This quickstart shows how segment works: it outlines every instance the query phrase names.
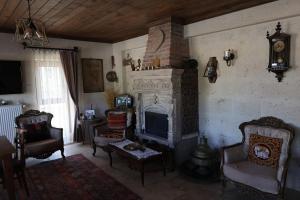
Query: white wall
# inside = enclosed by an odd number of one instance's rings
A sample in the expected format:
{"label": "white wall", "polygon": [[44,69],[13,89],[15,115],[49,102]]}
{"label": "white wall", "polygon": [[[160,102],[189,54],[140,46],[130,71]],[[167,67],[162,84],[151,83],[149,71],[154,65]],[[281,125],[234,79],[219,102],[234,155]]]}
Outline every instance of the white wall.
{"label": "white wall", "polygon": [[135,61],[139,58],[143,59],[142,55],[145,51],[146,44],[148,37],[147,35],[144,36],[142,36],[113,44],[113,54],[115,57],[116,68],[115,70],[118,76],[119,81],[114,86],[116,91],[120,92],[118,93],[123,93],[127,92],[127,89],[126,70],[128,70],[129,66],[127,68],[121,64],[124,57],[126,56],[128,52]]}
{"label": "white wall", "polygon": [[[200,131],[205,133],[211,146],[217,148],[221,146],[235,143],[241,141],[241,135],[238,129],[240,123],[265,116],[275,116],[296,127],[296,136],[292,148],[292,154],[293,158],[290,166],[288,180],[288,187],[300,190],[300,110],[299,102],[300,96],[300,57],[296,55],[300,54],[300,0],[280,0],[275,2],[210,19],[185,26],[185,37],[189,38],[190,50],[191,57],[197,59],[199,63],[199,123]],[[268,62],[268,41],[265,36],[267,31],[273,32],[278,21],[282,22],[283,31],[292,35],[291,46],[291,69],[286,73],[282,82],[278,83],[274,73],[268,73],[266,69]],[[121,61],[126,52],[131,52],[133,57],[139,54],[134,51],[139,48],[142,50],[146,47],[147,35],[115,44],[113,50],[115,57]],[[210,56],[216,56],[219,62],[219,76],[215,84],[209,84],[207,78],[201,77]],[[233,66],[228,67],[222,59],[224,50],[231,48],[237,51],[237,57]],[[119,62],[118,69],[120,79],[126,79],[126,71]],[[127,88],[123,84],[122,88]]]}
{"label": "white wall", "polygon": [[[24,50],[22,45],[13,40],[13,34],[0,33],[0,59],[7,60],[19,60],[23,62],[23,76],[24,92],[23,94],[9,95],[0,95],[0,99],[4,99],[15,103],[19,102],[27,104],[29,108],[36,108],[37,102],[35,92],[35,81],[34,70],[33,66],[31,62],[32,58],[32,50],[28,49]],[[94,58],[103,59],[104,69],[104,76],[111,67],[110,58],[112,54],[112,44],[88,42],[60,39],[56,39],[50,38],[50,42],[49,46],[53,47],[68,48],[72,48],[75,46],[79,47],[80,51],[80,58]],[[107,107],[106,101],[104,93],[83,93],[83,88],[81,74],[81,63],[80,62],[79,75],[80,101],[80,110],[81,112],[90,107],[92,103],[98,115],[102,115]],[[113,86],[105,80],[105,88],[113,87]]]}

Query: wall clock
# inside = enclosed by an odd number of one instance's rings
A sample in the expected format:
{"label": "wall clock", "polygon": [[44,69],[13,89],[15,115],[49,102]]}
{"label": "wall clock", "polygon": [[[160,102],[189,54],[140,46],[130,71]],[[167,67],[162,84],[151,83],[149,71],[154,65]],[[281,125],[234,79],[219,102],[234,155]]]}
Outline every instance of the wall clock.
{"label": "wall clock", "polygon": [[290,51],[290,35],[285,33],[281,32],[281,25],[279,21],[276,27],[276,32],[272,35],[270,36],[269,32],[267,32],[267,38],[269,41],[269,60],[268,71],[276,74],[276,77],[280,83],[283,77],[283,73],[289,69]]}

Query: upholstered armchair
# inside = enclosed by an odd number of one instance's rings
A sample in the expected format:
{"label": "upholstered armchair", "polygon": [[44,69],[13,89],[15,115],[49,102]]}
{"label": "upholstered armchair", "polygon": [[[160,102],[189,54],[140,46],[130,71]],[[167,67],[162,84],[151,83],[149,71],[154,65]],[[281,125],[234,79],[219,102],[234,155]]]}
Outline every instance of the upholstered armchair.
{"label": "upholstered armchair", "polygon": [[[288,167],[288,162],[290,155],[290,149],[294,136],[294,129],[281,120],[274,117],[264,117],[257,120],[242,123],[239,127],[243,135],[243,139],[241,143],[222,148],[222,160],[221,169],[223,176],[223,188],[227,180],[237,183],[243,186],[249,186],[253,189],[266,193],[274,195],[279,195],[277,196],[283,199]],[[253,138],[260,138],[260,136],[267,141],[271,141],[275,143],[275,145],[264,143],[258,140],[255,143]],[[276,155],[276,151],[272,152],[272,148],[274,149],[278,148],[279,157],[276,161],[272,156]],[[257,153],[258,160],[253,161],[251,153]],[[276,145],[277,140],[281,143],[281,146]],[[262,164],[259,162],[264,162],[266,161],[268,165]]]}
{"label": "upholstered armchair", "polygon": [[14,119],[17,126],[17,132],[15,141],[17,150],[19,150],[21,159],[25,166],[25,159],[29,157],[33,157],[39,159],[44,159],[50,157],[55,151],[60,150],[63,158],[65,158],[64,153],[63,128],[58,128],[52,127],[51,122],[53,115],[49,113],[37,111],[38,110],[30,110]]}
{"label": "upholstered armchair", "polygon": [[107,152],[109,152],[108,144],[113,142],[117,142],[122,140],[126,138],[127,130],[131,127],[132,123],[132,112],[131,112],[127,110],[108,110],[106,113],[106,120],[98,124],[93,126],[93,131],[94,135],[93,140],[93,155],[95,156],[96,152],[96,148],[99,147],[103,150]]}

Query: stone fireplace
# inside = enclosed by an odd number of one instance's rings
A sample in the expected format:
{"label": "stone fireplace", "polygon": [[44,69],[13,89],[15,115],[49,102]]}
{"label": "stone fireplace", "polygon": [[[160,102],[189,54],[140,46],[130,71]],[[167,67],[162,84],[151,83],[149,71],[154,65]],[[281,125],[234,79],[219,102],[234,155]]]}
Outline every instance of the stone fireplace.
{"label": "stone fireplace", "polygon": [[151,60],[159,58],[161,66],[160,69],[151,70],[133,71],[129,72],[129,88],[135,98],[136,106],[136,133],[138,137],[154,141],[168,146],[175,150],[175,159],[178,164],[186,159],[194,148],[197,143],[198,131],[198,70],[193,68],[183,68],[182,62],[184,58],[188,58],[188,49],[187,42],[183,37],[183,26],[171,18],[161,24],[150,26],[149,32],[148,41],[144,58],[144,66],[151,65]]}

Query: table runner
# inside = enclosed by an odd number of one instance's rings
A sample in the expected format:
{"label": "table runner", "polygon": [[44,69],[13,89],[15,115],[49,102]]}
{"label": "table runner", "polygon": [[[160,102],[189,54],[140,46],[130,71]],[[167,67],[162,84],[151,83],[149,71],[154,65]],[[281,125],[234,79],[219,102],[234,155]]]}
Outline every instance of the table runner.
{"label": "table runner", "polygon": [[145,151],[137,150],[132,151],[124,149],[124,145],[125,146],[129,144],[134,143],[133,141],[126,139],[124,140],[119,142],[111,143],[109,144],[112,145],[123,150],[123,151],[127,152],[132,155],[136,157],[138,159],[145,159],[150,157],[153,156],[162,154],[162,153],[149,148],[145,147]]}

